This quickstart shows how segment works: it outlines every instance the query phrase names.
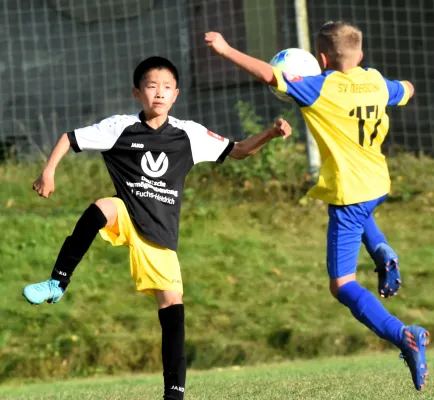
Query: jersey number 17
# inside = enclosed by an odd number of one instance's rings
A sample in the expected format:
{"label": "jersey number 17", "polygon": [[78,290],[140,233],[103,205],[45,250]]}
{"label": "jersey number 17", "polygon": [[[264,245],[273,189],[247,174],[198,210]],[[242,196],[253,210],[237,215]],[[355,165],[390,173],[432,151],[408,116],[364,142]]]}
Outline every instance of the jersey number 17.
{"label": "jersey number 17", "polygon": [[371,118],[371,114],[375,113],[376,123],[375,123],[373,132],[370,135],[370,146],[372,146],[374,140],[377,136],[378,132],[378,127],[382,121],[381,119],[377,119],[379,110],[378,109],[378,105],[374,105],[370,106],[359,106],[354,109],[350,111],[350,116],[358,118],[359,144],[363,147],[364,143],[365,133],[365,122],[366,120],[362,118],[363,112],[365,110],[365,118],[369,119]]}

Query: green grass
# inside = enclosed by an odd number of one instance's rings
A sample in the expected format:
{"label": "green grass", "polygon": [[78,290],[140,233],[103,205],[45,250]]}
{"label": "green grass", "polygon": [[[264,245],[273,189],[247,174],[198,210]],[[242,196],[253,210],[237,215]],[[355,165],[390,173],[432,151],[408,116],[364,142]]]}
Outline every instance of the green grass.
{"label": "green grass", "polygon": [[[189,177],[181,222],[179,254],[185,286],[187,353],[188,366],[197,369],[280,361],[294,358],[353,354],[362,351],[379,350],[390,347],[354,320],[350,313],[330,296],[325,265],[325,235],[327,223],[326,206],[296,196],[291,188],[303,186],[293,179],[255,180],[228,180],[224,172],[199,168]],[[112,247],[98,238],[76,272],[64,298],[59,304],[31,307],[22,298],[21,291],[26,284],[47,279],[64,238],[70,233],[77,219],[90,202],[114,193],[101,160],[67,157],[59,168],[56,191],[51,199],[38,198],[30,188],[39,171],[39,165],[0,165],[0,229],[2,236],[0,243],[0,380],[22,377],[59,378],[160,370],[160,330],[154,300],[135,291],[129,272],[128,249]],[[390,201],[378,209],[375,218],[400,256],[404,284],[399,296],[384,302],[389,310],[407,323],[421,324],[434,330],[434,266],[433,227],[434,195],[434,160],[403,155],[390,161],[395,183]],[[363,249],[360,256],[359,281],[375,292],[376,282],[372,261]]]}
{"label": "green grass", "polygon": [[[396,355],[386,355],[373,354],[366,356],[339,358],[329,358],[306,362],[298,361],[277,365],[223,369],[204,372],[190,371],[187,380],[186,400],[258,400],[291,399],[316,400],[367,400],[397,399],[401,400],[420,399],[432,399],[434,395],[434,388],[431,384],[423,392],[418,392],[414,389],[408,370]],[[160,399],[162,395],[162,377],[137,375],[112,378],[98,378],[65,382],[32,384],[0,387],[0,396],[2,400],[100,400],[155,400]],[[430,357],[431,364],[434,359]]]}

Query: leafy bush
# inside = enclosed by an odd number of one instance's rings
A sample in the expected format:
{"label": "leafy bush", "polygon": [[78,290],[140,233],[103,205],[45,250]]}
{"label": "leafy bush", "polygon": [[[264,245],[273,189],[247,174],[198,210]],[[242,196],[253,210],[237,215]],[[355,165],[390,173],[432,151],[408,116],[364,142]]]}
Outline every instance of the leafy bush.
{"label": "leafy bush", "polygon": [[[276,194],[276,192],[285,197],[298,198],[302,196],[307,189],[306,174],[307,163],[305,146],[296,141],[299,137],[298,126],[298,119],[293,111],[283,108],[276,118],[284,118],[291,124],[293,132],[291,137],[285,141],[278,137],[265,145],[258,153],[243,160],[227,159],[223,165],[203,164],[197,166],[188,178],[188,186],[187,197],[196,193],[191,187],[203,187],[211,180],[220,184],[224,187],[230,185],[230,193],[239,192],[249,200],[261,198],[268,193]],[[253,106],[249,103],[239,101],[236,106],[241,126],[247,138],[264,131],[267,127],[261,117],[255,113]]]}

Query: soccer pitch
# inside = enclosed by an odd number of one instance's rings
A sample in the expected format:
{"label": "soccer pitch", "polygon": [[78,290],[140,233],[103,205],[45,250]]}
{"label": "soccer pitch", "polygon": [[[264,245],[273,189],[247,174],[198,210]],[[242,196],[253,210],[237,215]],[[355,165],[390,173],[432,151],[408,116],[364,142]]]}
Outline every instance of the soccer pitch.
{"label": "soccer pitch", "polygon": [[[386,354],[368,354],[356,357],[332,358],[309,361],[298,361],[277,365],[242,368],[238,367],[204,372],[189,371],[186,400],[228,400],[237,399],[241,400],[310,399],[315,400],[336,399],[397,399],[401,400],[414,399],[432,399],[434,395],[434,387],[430,384],[422,393],[414,390],[408,370],[398,358],[398,352]],[[99,378],[61,382],[22,385],[18,387],[6,386],[0,389],[0,399],[5,400],[73,400],[77,399],[108,400],[151,400],[161,398],[162,377],[158,375],[137,375],[112,378]],[[432,352],[428,358],[432,365],[434,359]]]}

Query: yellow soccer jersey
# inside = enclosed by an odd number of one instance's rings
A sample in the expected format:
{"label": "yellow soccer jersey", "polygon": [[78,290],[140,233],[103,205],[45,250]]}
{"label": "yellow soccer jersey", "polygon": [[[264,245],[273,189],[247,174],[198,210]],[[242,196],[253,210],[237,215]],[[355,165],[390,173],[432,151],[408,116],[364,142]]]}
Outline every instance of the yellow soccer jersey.
{"label": "yellow soccer jersey", "polygon": [[403,82],[386,80],[377,70],[358,67],[352,69],[345,73],[337,71],[327,71],[320,75],[307,77],[289,76],[279,69],[272,67],[278,82],[278,90],[293,98],[301,108],[301,112],[319,147],[322,163],[318,184],[309,191],[308,195],[334,205],[347,205],[372,200],[387,194],[390,189],[390,179],[386,160],[381,151],[381,146],[388,132],[389,126],[389,119],[386,113],[386,106],[406,105],[409,98],[409,89]]}

